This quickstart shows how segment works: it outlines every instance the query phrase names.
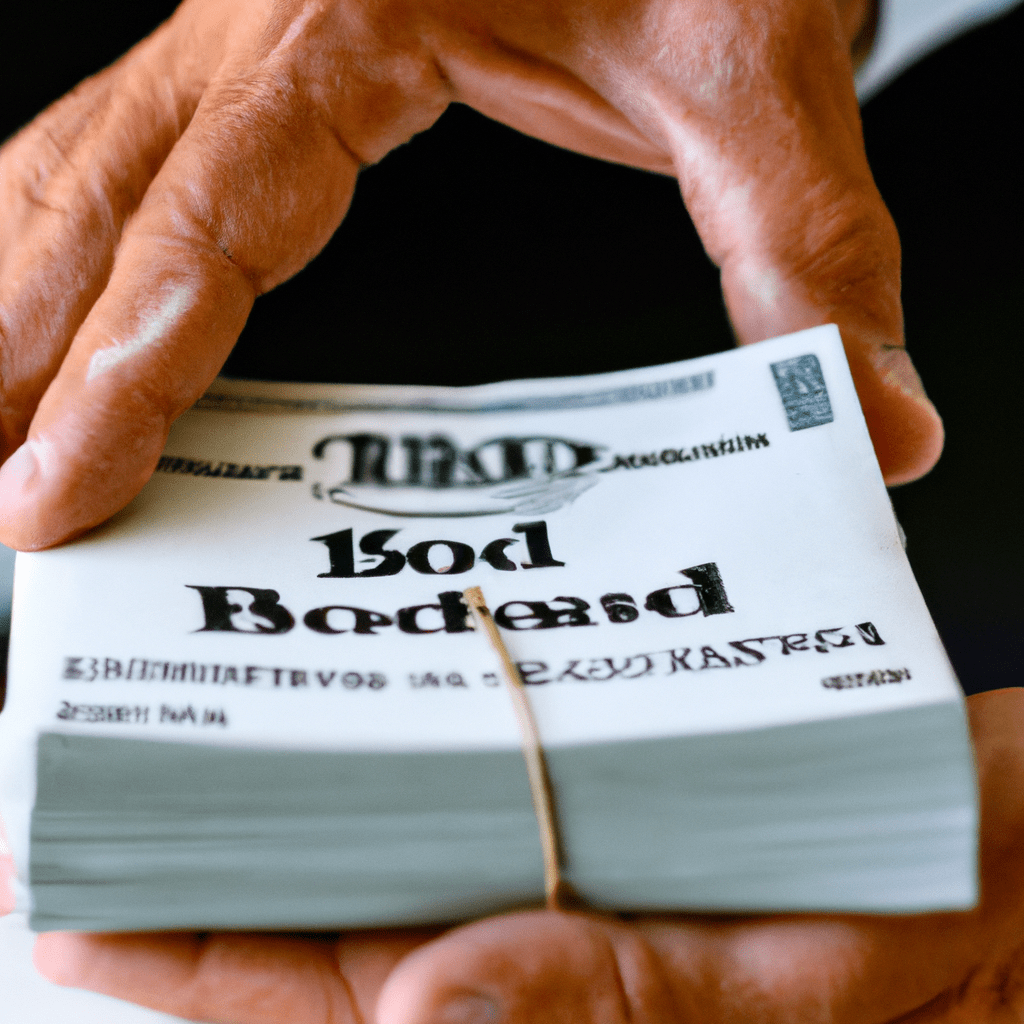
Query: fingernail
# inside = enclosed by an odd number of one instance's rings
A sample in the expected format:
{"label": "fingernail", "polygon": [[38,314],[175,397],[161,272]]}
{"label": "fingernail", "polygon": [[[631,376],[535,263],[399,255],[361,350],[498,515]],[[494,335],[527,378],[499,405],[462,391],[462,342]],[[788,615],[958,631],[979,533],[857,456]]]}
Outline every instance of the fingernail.
{"label": "fingernail", "polygon": [[503,1016],[497,1003],[490,998],[476,993],[463,993],[451,998],[441,1006],[431,1018],[430,1024],[499,1024]]}
{"label": "fingernail", "polygon": [[43,469],[32,442],[24,442],[0,468],[0,542],[22,551],[36,550],[54,543],[61,537],[52,535],[54,523],[39,514],[39,496],[45,489],[46,482]]}
{"label": "fingernail", "polygon": [[923,400],[929,404],[921,379],[908,353],[902,348],[888,348],[879,353],[875,364],[884,383],[899,389],[905,394],[917,400]]}

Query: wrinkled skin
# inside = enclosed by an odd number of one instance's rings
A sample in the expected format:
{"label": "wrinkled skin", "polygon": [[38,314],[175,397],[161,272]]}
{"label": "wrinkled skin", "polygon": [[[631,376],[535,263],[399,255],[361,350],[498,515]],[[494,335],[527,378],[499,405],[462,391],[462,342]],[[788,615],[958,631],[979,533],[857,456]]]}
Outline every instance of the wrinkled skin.
{"label": "wrinkled skin", "polygon": [[[891,484],[919,477],[938,459],[943,431],[902,348],[898,239],[864,160],[849,52],[866,14],[866,0],[187,0],[169,22],[119,61],[46,111],[0,150],[0,456],[0,541],[25,550],[58,544],[101,522],[135,495],[152,471],[171,423],[209,385],[238,335],[256,297],[295,273],[321,249],[346,213],[359,169],[433,124],[450,102],[462,102],[534,136],[595,156],[674,175],[710,256],[720,267],[729,314],[742,344],[824,322],[839,323],[882,469]],[[999,1022],[1019,1019],[1024,867],[1024,698],[1013,690],[973,700],[985,797],[984,903],[976,913],[905,919],[782,917],[750,919],[644,918],[630,921],[579,914],[538,912],[486,919],[445,933],[381,932],[326,938],[272,936],[43,936],[36,947],[39,968],[59,983],[104,991],[196,1020],[265,1024],[589,1021]]]}
{"label": "wrinkled skin", "polygon": [[352,933],[337,937],[216,934],[204,935],[93,936],[52,933],[38,938],[35,957],[40,971],[60,984],[93,989],[192,1019],[230,1024],[622,1024],[972,1024],[1015,1024],[1024,1018],[1024,689],[986,693],[969,699],[982,798],[981,905],[972,913],[893,917],[799,915],[744,918],[689,916],[630,919],[541,911],[496,917],[441,933],[405,932]]}
{"label": "wrinkled skin", "polygon": [[839,323],[883,472],[891,484],[913,479],[930,469],[942,446],[942,427],[903,349],[897,234],[866,166],[849,51],[867,15],[869,0],[324,0],[186,0],[170,20],[121,59],[45,111],[0,150],[0,458],[0,541],[23,550],[51,547],[101,522],[134,497],[152,472],[171,422],[202,393],[227,357],[257,296],[296,273],[324,246],[348,208],[359,169],[432,125],[451,102],[462,102],[533,136],[597,157],[675,175],[708,253],[721,269],[727,307],[741,344],[829,321]]}

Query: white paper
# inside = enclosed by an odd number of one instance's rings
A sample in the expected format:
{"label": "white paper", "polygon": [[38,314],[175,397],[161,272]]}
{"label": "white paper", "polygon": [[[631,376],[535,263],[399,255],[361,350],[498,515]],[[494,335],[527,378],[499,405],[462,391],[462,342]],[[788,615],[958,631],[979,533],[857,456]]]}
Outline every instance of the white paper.
{"label": "white paper", "polygon": [[[205,401],[175,424],[160,469],[138,498],[112,521],[68,547],[18,557],[9,702],[0,720],[2,799],[16,854],[22,864],[34,783],[25,771],[39,731],[205,743],[344,750],[494,749],[519,746],[518,732],[490,650],[475,632],[444,632],[438,595],[479,584],[503,628],[504,639],[524,674],[546,746],[738,730],[960,700],[959,690],[906,560],[835,327],[823,327],[705,359],[608,375],[452,389],[279,385],[217,381]],[[332,571],[371,571],[389,556],[401,571],[377,577],[331,577]],[[534,523],[543,523],[554,566],[526,568],[543,546]],[[813,383],[815,361],[828,394],[800,393]],[[356,615],[339,607],[364,609],[364,633],[355,632]],[[352,530],[352,566],[345,562],[344,530]],[[572,610],[589,625],[565,625]]]}

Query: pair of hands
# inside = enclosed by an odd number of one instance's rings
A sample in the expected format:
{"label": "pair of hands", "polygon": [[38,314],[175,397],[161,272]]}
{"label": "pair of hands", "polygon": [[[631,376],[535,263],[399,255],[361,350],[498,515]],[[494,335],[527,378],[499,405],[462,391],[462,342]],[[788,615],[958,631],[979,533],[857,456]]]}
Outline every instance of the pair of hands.
{"label": "pair of hands", "polygon": [[[898,239],[863,157],[849,49],[866,16],[869,0],[279,0],[187,0],[168,23],[115,64],[51,107],[0,149],[0,458],[0,541],[27,550],[60,543],[101,522],[134,496],[152,471],[172,422],[209,385],[236,339],[256,297],[292,275],[320,250],[345,215],[359,169],[431,125],[451,102],[463,102],[530,135],[597,157],[674,175],[710,256],[720,266],[725,299],[739,340],[745,343],[825,322],[838,322],[883,471],[891,483],[912,479],[930,469],[941,449],[941,426],[902,348]],[[903,919],[780,917],[748,919],[667,918],[617,919],[541,912],[494,918],[443,933],[350,933],[339,939],[268,936],[43,936],[36,949],[39,968],[59,982],[104,991],[189,1018],[254,1024],[364,1020],[458,1024],[532,1020],[1003,1021],[1019,1015],[1024,831],[1021,694],[1010,691],[973,700],[986,802],[985,904],[973,914]]]}
{"label": "pair of hands", "polygon": [[577,1024],[739,1024],[1018,1024],[1024,1014],[1024,688],[991,692],[968,699],[978,763],[982,813],[981,906],[969,913],[894,917],[789,915],[752,917],[650,916],[627,918],[541,911],[495,917],[443,932],[409,931],[354,932],[332,937],[238,934],[109,936],[51,933],[37,939],[35,958],[41,972],[60,984],[96,990],[194,1020],[234,1024],[530,1024],[553,1022]]}
{"label": "pair of hands", "polygon": [[257,297],[301,269],[323,247],[346,213],[359,169],[433,124],[450,102],[462,102],[533,136],[594,156],[676,176],[708,253],[720,267],[725,298],[739,342],[746,343],[825,322],[838,322],[883,471],[891,484],[913,479],[931,468],[942,445],[941,425],[903,349],[898,238],[865,163],[849,48],[862,28],[873,0],[282,0],[186,0],[169,21],[120,60],[45,111],[0,150],[0,459],[0,541],[23,550],[56,545],[103,521],[137,494],[154,467],[172,421],[202,393],[227,357]]}

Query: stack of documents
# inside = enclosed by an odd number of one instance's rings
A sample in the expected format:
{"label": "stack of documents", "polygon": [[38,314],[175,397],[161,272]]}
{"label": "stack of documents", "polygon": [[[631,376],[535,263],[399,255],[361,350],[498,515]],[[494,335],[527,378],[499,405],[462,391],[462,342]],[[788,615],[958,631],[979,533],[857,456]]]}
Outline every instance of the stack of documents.
{"label": "stack of documents", "polygon": [[480,585],[528,689],[552,777],[567,878],[591,907],[627,910],[835,910],[900,912],[972,906],[976,896],[976,789],[962,697],[905,557],[835,327],[823,327],[709,358],[600,376],[517,382],[462,389],[269,384],[220,380],[175,426],[153,479],[126,510],[73,545],[18,557],[8,699],[0,721],[0,802],[19,869],[19,897],[35,928],[96,930],[345,927],[450,921],[538,902],[544,893],[541,850],[516,720],[490,648],[470,626],[460,592]]}

